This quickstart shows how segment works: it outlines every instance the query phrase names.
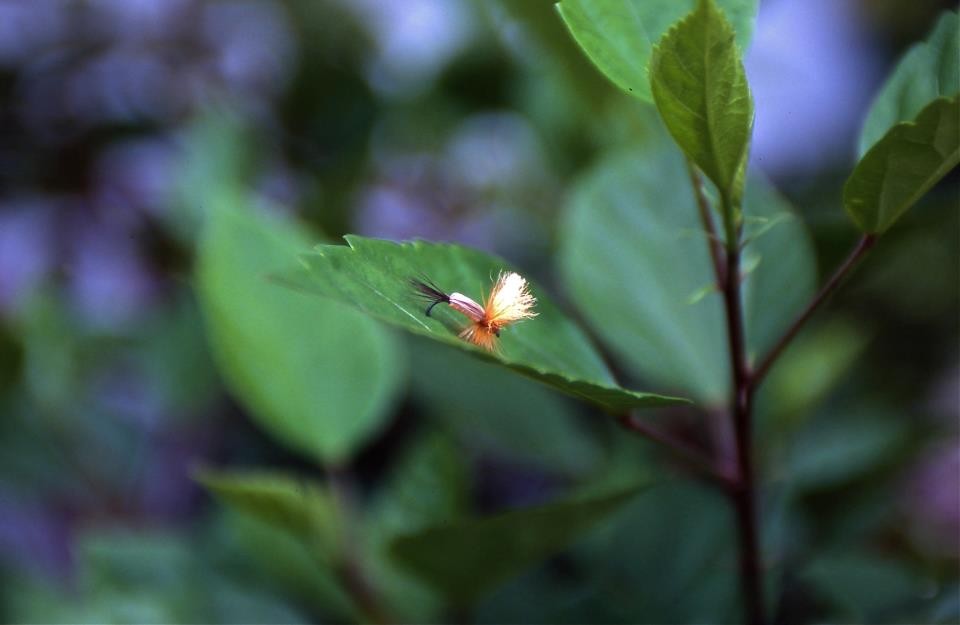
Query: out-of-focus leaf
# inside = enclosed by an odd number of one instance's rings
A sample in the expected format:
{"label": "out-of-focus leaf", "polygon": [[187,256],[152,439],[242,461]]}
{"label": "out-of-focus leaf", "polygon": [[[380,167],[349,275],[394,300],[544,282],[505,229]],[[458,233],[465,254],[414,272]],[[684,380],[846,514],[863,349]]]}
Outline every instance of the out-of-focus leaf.
{"label": "out-of-focus leaf", "polygon": [[196,479],[224,503],[287,532],[301,540],[313,550],[315,556],[333,561],[340,547],[341,530],[339,514],[332,496],[321,484],[283,474],[258,471],[220,471],[204,470],[197,474]]}
{"label": "out-of-focus leaf", "polygon": [[196,301],[190,296],[184,295],[170,307],[165,307],[147,322],[138,338],[137,352],[140,362],[157,394],[166,399],[173,411],[190,415],[205,414],[215,399],[219,389],[215,366],[209,353],[200,312]]}
{"label": "out-of-focus leaf", "polygon": [[453,603],[464,605],[473,602],[501,582],[549,555],[564,548],[585,531],[608,516],[647,486],[629,487],[611,494],[558,502],[514,511],[488,518],[474,518],[432,527],[395,539],[391,550],[398,563],[442,593]]}
{"label": "out-of-focus leaf", "polygon": [[[609,157],[577,183],[565,209],[560,234],[560,269],[580,310],[602,338],[634,371],[667,388],[676,388],[710,405],[725,401],[729,384],[727,345],[721,297],[715,290],[691,305],[690,297],[715,281],[705,235],[698,214],[684,160],[662,132],[654,135],[641,149]],[[749,353],[764,354],[812,294],[816,275],[809,236],[787,203],[759,178],[750,178],[743,209],[748,217],[771,219],[789,215],[750,241],[743,256],[758,261],[756,268],[745,277],[744,302]]]}
{"label": "out-of-focus leaf", "polygon": [[921,110],[913,120],[897,123],[863,156],[846,182],[843,191],[843,201],[848,214],[860,229],[867,233],[883,233],[943,177],[960,162],[960,97],[954,95],[949,98],[938,98]]}
{"label": "out-of-focus leaf", "polygon": [[922,580],[901,563],[864,554],[845,554],[819,557],[802,572],[802,577],[811,582],[819,594],[841,611],[842,615],[837,620],[855,622],[910,622],[890,619],[901,615],[904,607],[920,598],[923,587]]}
{"label": "out-of-focus leaf", "polygon": [[735,210],[740,205],[753,120],[753,105],[740,52],[735,42],[733,27],[713,0],[699,0],[697,8],[669,30],[655,46],[650,61],[650,81],[653,98],[667,128],[686,155],[714,182],[722,194],[724,210]]}
{"label": "out-of-focus leaf", "polygon": [[499,455],[524,463],[531,463],[546,471],[580,475],[594,466],[599,459],[599,450],[586,428],[581,427],[571,404],[545,387],[505,370],[479,361],[457,351],[443,348],[431,342],[417,340],[412,357],[417,364],[411,371],[414,394],[424,400],[424,410],[455,432],[463,443],[473,448]]}
{"label": "out-of-focus leaf", "polygon": [[364,563],[393,614],[405,622],[432,622],[437,620],[444,601],[437,593],[401,568],[389,555],[389,545],[396,536],[417,531],[429,525],[452,523],[463,515],[467,506],[468,476],[462,455],[449,439],[439,434],[428,434],[416,440],[392,470],[390,477],[377,494],[369,508],[361,537],[367,554]]}
{"label": "out-of-focus leaf", "polygon": [[212,566],[204,547],[175,534],[150,531],[101,530],[79,535],[75,546],[76,574],[69,593],[55,583],[51,586],[42,585],[39,580],[20,579],[4,589],[9,609],[4,615],[17,622],[72,623],[154,623],[162,622],[251,623],[303,623],[307,620],[280,597],[264,591],[261,587],[241,585],[222,569]]}
{"label": "out-of-focus leaf", "polygon": [[859,476],[891,458],[891,453],[901,445],[906,427],[901,419],[877,415],[867,409],[861,409],[850,414],[838,414],[812,422],[795,439],[786,464],[786,478],[792,480],[796,487],[802,489],[813,489],[834,486]]}
{"label": "out-of-focus leaf", "polygon": [[956,12],[948,11],[943,14],[926,40],[911,47],[901,59],[871,105],[860,136],[858,153],[861,157],[896,124],[916,118],[922,109],[939,97],[949,97],[960,91],[960,56],[957,51],[960,47],[960,21]]}
{"label": "out-of-focus leaf", "polygon": [[314,622],[276,597],[264,592],[260,588],[243,586],[214,579],[210,584],[210,592],[207,603],[209,604],[210,622],[233,624],[273,624],[296,625]]}
{"label": "out-of-focus leaf", "polygon": [[503,365],[564,392],[599,404],[611,410],[620,411],[635,407],[657,406],[682,403],[686,400],[624,389],[616,385],[602,360],[580,329],[557,308],[539,287],[533,284],[532,291],[537,298],[537,317],[503,330],[499,351],[487,352],[457,337],[465,318],[445,306],[436,306],[431,317],[424,315],[425,305],[410,284],[411,279],[427,276],[442,289],[464,293],[476,299],[489,290],[498,272],[507,268],[505,261],[462,246],[415,241],[402,244],[348,235],[347,246],[323,245],[317,247],[315,253],[302,256],[306,270],[284,274],[282,280],[290,286],[350,305],[376,318],[409,331],[462,349],[480,358]]}
{"label": "out-of-focus leaf", "polygon": [[308,606],[312,612],[330,615],[337,621],[355,621],[363,619],[362,613],[344,589],[334,570],[313,553],[304,548],[303,540],[276,526],[235,508],[224,507],[216,517],[218,522],[212,526],[208,542],[216,545],[221,552],[218,556],[224,561],[222,566],[242,576],[253,587],[289,598],[300,605]]}
{"label": "out-of-focus leaf", "polygon": [[788,423],[794,423],[813,408],[841,381],[843,375],[862,352],[870,336],[869,331],[861,326],[842,320],[834,320],[802,334],[783,355],[771,372],[757,400],[757,413],[784,416]]}
{"label": "out-of-focus leaf", "polygon": [[609,622],[686,623],[737,622],[738,597],[736,576],[735,543],[732,539],[734,528],[728,503],[720,494],[692,483],[674,479],[661,482],[627,504],[603,530],[594,533],[574,550],[573,558],[588,564],[596,587],[597,601],[610,613]]}
{"label": "out-of-focus leaf", "polygon": [[935,598],[927,613],[925,620],[927,622],[945,625],[960,622],[960,586],[955,584],[951,587],[941,589],[939,596]]}
{"label": "out-of-focus leaf", "polygon": [[[743,211],[748,220],[744,227],[744,238],[747,242],[742,253],[741,273],[746,273],[743,289],[743,311],[746,327],[748,356],[752,361],[761,358],[772,348],[795,317],[811,300],[817,285],[817,271],[813,243],[805,224],[788,201],[773,188],[761,174],[748,177]],[[747,271],[747,265],[752,265],[754,269]]]}
{"label": "out-of-focus leaf", "polygon": [[401,361],[392,337],[375,322],[334,302],[317,300],[286,290],[268,280],[268,274],[295,263],[296,254],[306,248],[307,234],[289,223],[220,205],[211,209],[201,247],[196,281],[215,357],[232,391],[248,406],[259,424],[282,443],[327,464],[344,461],[383,424],[400,381]]}
{"label": "out-of-focus leaf", "polygon": [[[694,7],[693,0],[562,0],[555,6],[576,41],[601,72],[619,87],[634,96],[652,102],[647,66],[654,44],[669,27]],[[720,4],[733,23],[738,43],[742,48],[746,46],[752,33],[757,6],[757,0],[720,0]]]}

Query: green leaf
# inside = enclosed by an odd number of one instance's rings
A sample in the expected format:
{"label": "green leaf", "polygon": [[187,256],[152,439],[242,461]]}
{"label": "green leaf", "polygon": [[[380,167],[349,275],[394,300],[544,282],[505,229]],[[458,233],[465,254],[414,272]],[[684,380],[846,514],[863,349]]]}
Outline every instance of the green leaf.
{"label": "green leaf", "polygon": [[960,162],[960,99],[956,95],[950,98],[938,98],[923,109],[914,120],[896,124],[863,156],[844,186],[843,201],[847,212],[860,229],[867,233],[881,233],[887,229],[941,179]]}
{"label": "green leaf", "polygon": [[753,105],[745,72],[732,27],[714,0],[700,0],[695,10],[671,28],[655,46],[650,62],[650,81],[654,101],[669,131],[683,151],[717,186],[725,200],[735,207],[739,205],[753,121]]}
{"label": "green leaf", "polygon": [[[652,102],[647,66],[654,44],[669,27],[693,8],[693,0],[563,0],[555,6],[576,41],[595,65],[617,86],[638,98]],[[734,24],[738,43],[744,48],[749,41],[757,8],[757,0],[720,0],[721,5]]]}
{"label": "green leaf", "polygon": [[341,522],[335,502],[330,494],[321,484],[283,474],[258,471],[245,471],[241,472],[204,470],[197,473],[196,480],[225,504],[286,532],[310,546],[316,556],[334,561],[340,542]]}
{"label": "green leaf", "polygon": [[745,272],[748,264],[756,267],[747,274],[743,286],[743,309],[747,338],[748,357],[754,361],[763,357],[776,343],[795,317],[808,303],[813,296],[817,286],[816,257],[812,239],[803,221],[790,204],[778,191],[759,174],[749,176],[744,203],[745,225],[741,273]]}
{"label": "green leaf", "polygon": [[780,433],[788,434],[843,380],[845,375],[865,348],[872,334],[869,328],[859,321],[855,323],[846,320],[833,318],[828,322],[802,333],[784,353],[770,373],[759,394],[756,403],[756,413],[772,420],[770,426],[781,429]]}
{"label": "green leaf", "polygon": [[469,519],[432,527],[397,539],[392,546],[392,552],[400,564],[441,592],[455,604],[464,605],[475,601],[499,583],[569,544],[585,531],[618,509],[646,486],[634,486],[614,493],[587,499],[577,499],[512,511],[494,517]]}
{"label": "green leaf", "polygon": [[[693,304],[690,299],[716,280],[684,160],[663,132],[641,148],[609,157],[578,181],[563,214],[560,235],[560,270],[575,302],[601,338],[635,372],[664,387],[675,388],[708,404],[725,403],[729,384],[727,339],[721,295],[714,289]],[[766,352],[813,291],[816,274],[810,240],[802,223],[794,216],[788,204],[759,178],[750,178],[744,208],[747,216],[779,220],[745,246],[744,257],[759,264],[745,277],[744,304],[749,352],[755,356]]]}
{"label": "green leaf", "polygon": [[926,593],[924,580],[901,562],[864,553],[846,553],[819,557],[801,572],[801,578],[811,584],[818,594],[843,612],[832,620],[855,622],[911,622],[892,617],[901,616],[903,607],[915,602]]}
{"label": "green leaf", "polygon": [[432,525],[451,523],[464,514],[468,500],[469,477],[463,453],[446,436],[431,433],[417,438],[391,469],[389,478],[376,494],[364,519],[363,533],[360,537],[365,547],[365,564],[393,615],[402,622],[437,622],[444,603],[437,592],[401,568],[389,553],[390,543],[399,535],[415,532]]}
{"label": "green leaf", "polygon": [[210,529],[210,535],[207,541],[220,550],[218,557],[227,562],[234,571],[240,573],[254,587],[287,597],[317,613],[328,615],[336,622],[355,622],[364,618],[364,613],[343,586],[342,580],[334,568],[314,551],[305,549],[303,540],[289,532],[237,508],[223,506],[215,518],[217,522]]}
{"label": "green leaf", "polygon": [[895,452],[902,447],[907,428],[903,420],[893,416],[885,415],[877,416],[878,409],[857,408],[852,414],[832,414],[811,423],[794,439],[792,448],[786,458],[785,476],[801,489],[820,489],[838,486],[896,458]]}
{"label": "green leaf", "polygon": [[260,426],[282,443],[323,463],[340,463],[381,428],[398,388],[402,369],[397,348],[385,330],[370,319],[331,302],[307,298],[273,284],[266,275],[294,263],[298,252],[307,248],[308,235],[293,224],[242,210],[213,206],[201,244],[197,280],[200,299],[216,360],[232,391],[244,402]]}
{"label": "green leaf", "polygon": [[898,63],[893,72],[879,92],[870,109],[860,136],[858,153],[861,157],[897,123],[914,119],[931,102],[939,97],[949,97],[960,91],[960,56],[957,51],[960,47],[960,21],[956,12],[947,11],[940,18],[927,40],[911,47]]}
{"label": "green leaf", "polygon": [[729,573],[735,569],[736,547],[731,538],[735,530],[728,502],[716,491],[687,480],[668,479],[658,483],[623,507],[613,522],[591,535],[574,549],[573,557],[588,564],[591,578],[595,583],[598,602],[617,615],[606,622],[686,623],[737,622],[737,579]]}
{"label": "green leaf", "polygon": [[[594,468],[601,458],[601,451],[588,429],[579,421],[572,402],[545,387],[505,369],[472,358],[456,350],[447,349],[431,341],[417,340],[411,356],[418,365],[411,370],[412,391],[417,398],[422,398],[424,408],[430,416],[454,432],[462,443],[485,454],[502,457],[549,472],[570,475],[581,475]],[[498,389],[494,394],[488,391],[492,388]]]}
{"label": "green leaf", "polygon": [[350,305],[376,318],[414,333],[460,348],[480,358],[501,364],[564,392],[596,403],[616,412],[634,407],[676,404],[687,400],[622,389],[616,385],[603,362],[580,329],[561,312],[537,285],[531,286],[537,301],[536,310],[539,316],[503,330],[499,352],[487,352],[457,337],[464,318],[445,306],[434,307],[431,318],[425,315],[425,306],[410,284],[410,279],[426,276],[447,292],[456,291],[477,299],[489,289],[498,272],[508,267],[505,261],[461,246],[414,241],[402,244],[348,235],[348,246],[320,245],[314,253],[302,256],[306,270],[284,275],[281,280],[290,286]]}

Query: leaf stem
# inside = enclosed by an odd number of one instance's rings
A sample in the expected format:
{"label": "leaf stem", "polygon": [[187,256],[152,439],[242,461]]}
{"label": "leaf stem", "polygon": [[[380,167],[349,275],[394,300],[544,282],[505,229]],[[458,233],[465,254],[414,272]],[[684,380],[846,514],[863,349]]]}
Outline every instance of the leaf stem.
{"label": "leaf stem", "polygon": [[738,482],[735,477],[730,475],[717,466],[706,454],[664,431],[645,422],[631,413],[626,413],[618,416],[618,421],[623,427],[665,447],[703,477],[719,485],[725,490],[735,490],[738,486]]}
{"label": "leaf stem", "polygon": [[700,218],[706,233],[708,247],[714,269],[717,289],[720,290],[725,282],[724,277],[725,269],[721,246],[717,234],[709,203],[704,190],[702,177],[696,167],[690,160],[686,159],[687,168],[697,205]]}
{"label": "leaf stem", "polygon": [[751,392],[755,391],[768,373],[772,366],[814,313],[835,290],[868,251],[872,248],[876,241],[876,235],[864,233],[848,256],[800,314],[785,333],[757,366],[751,376],[750,382]]}
{"label": "leaf stem", "polygon": [[388,625],[397,621],[388,614],[374,585],[367,575],[364,569],[358,547],[359,543],[352,534],[356,526],[354,515],[353,494],[349,476],[344,469],[337,467],[328,467],[327,475],[328,483],[345,520],[342,550],[332,568],[337,579],[363,618],[368,622],[378,625]]}

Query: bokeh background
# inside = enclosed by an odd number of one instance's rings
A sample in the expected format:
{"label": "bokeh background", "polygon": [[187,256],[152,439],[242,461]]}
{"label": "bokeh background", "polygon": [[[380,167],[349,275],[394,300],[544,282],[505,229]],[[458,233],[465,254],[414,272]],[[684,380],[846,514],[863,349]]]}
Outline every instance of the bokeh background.
{"label": "bokeh background", "polygon": [[[206,208],[228,195],[308,229],[314,242],[337,240],[343,233],[460,242],[502,255],[547,285],[562,303],[567,295],[555,269],[557,226],[570,185],[603,154],[639,139],[647,112],[607,84],[576,48],[548,1],[394,0],[0,0],[0,619],[9,622],[302,622],[340,619],[336,602],[314,588],[309,566],[276,546],[269,530],[216,504],[191,477],[196,466],[275,467],[323,478],[318,464],[265,432],[251,415],[257,406],[227,389],[196,292],[197,246]],[[954,173],[893,229],[792,352],[775,401],[788,406],[757,447],[770,452],[769,473],[792,479],[788,506],[770,495],[771,536],[785,569],[778,619],[786,623],[828,618],[956,622],[960,608],[957,580],[960,521],[957,180]],[[360,501],[389,488],[407,451],[422,435],[441,436],[463,462],[472,512],[485,512],[546,501],[631,459],[653,473],[678,474],[586,406],[452,352],[388,334],[390,383],[381,404],[382,422],[342,467]],[[793,202],[812,232],[821,275],[837,264],[856,236],[838,201],[869,101],[903,48],[924,37],[940,11],[954,3],[932,0],[764,0],[746,63],[758,110],[751,158]],[[702,562],[731,547],[724,506],[690,481],[651,493],[578,549],[507,583],[463,618],[495,622],[724,620],[736,595],[733,567],[704,579]],[[696,440],[697,423],[680,417],[672,427]]]}

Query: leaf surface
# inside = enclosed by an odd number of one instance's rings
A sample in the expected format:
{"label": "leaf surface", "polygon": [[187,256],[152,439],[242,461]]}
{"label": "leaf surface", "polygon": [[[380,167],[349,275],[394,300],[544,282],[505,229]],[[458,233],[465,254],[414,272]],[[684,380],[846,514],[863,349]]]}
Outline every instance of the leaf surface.
{"label": "leaf surface", "polygon": [[269,281],[268,274],[296,262],[297,254],[307,248],[308,235],[293,224],[255,214],[252,210],[219,207],[211,211],[201,245],[196,283],[216,360],[231,390],[244,402],[259,425],[287,446],[324,463],[340,463],[384,424],[399,383],[403,364],[391,336],[373,320],[332,302],[303,297]]}
{"label": "leaf surface", "polygon": [[654,47],[650,62],[650,82],[654,101],[667,128],[683,151],[714,183],[722,194],[733,206],[737,206],[741,197],[753,120],[753,105],[740,52],[736,44],[733,27],[713,0],[699,0],[696,9],[671,28]]}
{"label": "leaf surface", "polygon": [[[683,157],[662,132],[637,149],[609,156],[577,182],[564,211],[560,237],[560,270],[576,304],[598,334],[631,370],[664,388],[676,389],[710,405],[725,402],[729,382],[726,330],[720,292],[711,286],[716,280]],[[745,275],[744,302],[748,348],[754,359],[767,351],[814,290],[816,273],[809,235],[788,204],[760,178],[751,178],[745,201],[746,233],[752,239],[742,255],[756,266]]]}
{"label": "leaf surface", "polygon": [[863,232],[878,234],[884,232],[941,179],[960,162],[960,97],[956,95],[950,98],[938,98],[920,111],[915,120],[897,123],[861,159],[844,186],[843,195],[844,206],[851,218]]}
{"label": "leaf surface", "polygon": [[[614,83],[629,94],[649,102],[653,101],[647,71],[647,67],[654,44],[667,29],[694,6],[693,0],[562,0],[556,6],[562,19],[578,44],[597,67]],[[720,4],[733,23],[739,44],[744,48],[750,39],[757,7],[757,0],[720,0]]]}
{"label": "leaf surface", "polygon": [[501,364],[564,392],[593,402],[615,412],[632,408],[680,403],[687,400],[624,389],[616,385],[600,357],[581,330],[560,311],[535,283],[530,287],[537,300],[537,317],[503,329],[498,352],[487,352],[457,337],[467,319],[445,305],[435,306],[430,317],[425,316],[426,304],[410,285],[410,280],[426,276],[447,293],[459,292],[479,301],[489,290],[498,273],[509,268],[504,261],[462,246],[419,241],[399,243],[347,235],[347,245],[321,245],[302,257],[304,270],[282,274],[278,279],[289,286],[355,307],[375,318],[406,330],[464,350],[479,358]]}
{"label": "leaf surface", "polygon": [[861,157],[897,123],[915,119],[922,110],[938,97],[949,97],[960,91],[960,23],[956,11],[948,11],[943,14],[926,40],[911,47],[900,60],[871,105],[860,136],[858,153]]}
{"label": "leaf surface", "polygon": [[332,560],[340,543],[340,517],[334,500],[325,487],[318,483],[277,472],[255,471],[224,471],[204,470],[196,474],[196,480],[226,505],[269,524],[315,548],[315,555]]}
{"label": "leaf surface", "polygon": [[393,541],[392,553],[400,564],[441,592],[455,604],[469,604],[506,579],[568,545],[585,531],[614,512],[644,489],[645,485],[631,487],[606,495],[560,502],[513,511],[489,518],[474,518],[428,528]]}

